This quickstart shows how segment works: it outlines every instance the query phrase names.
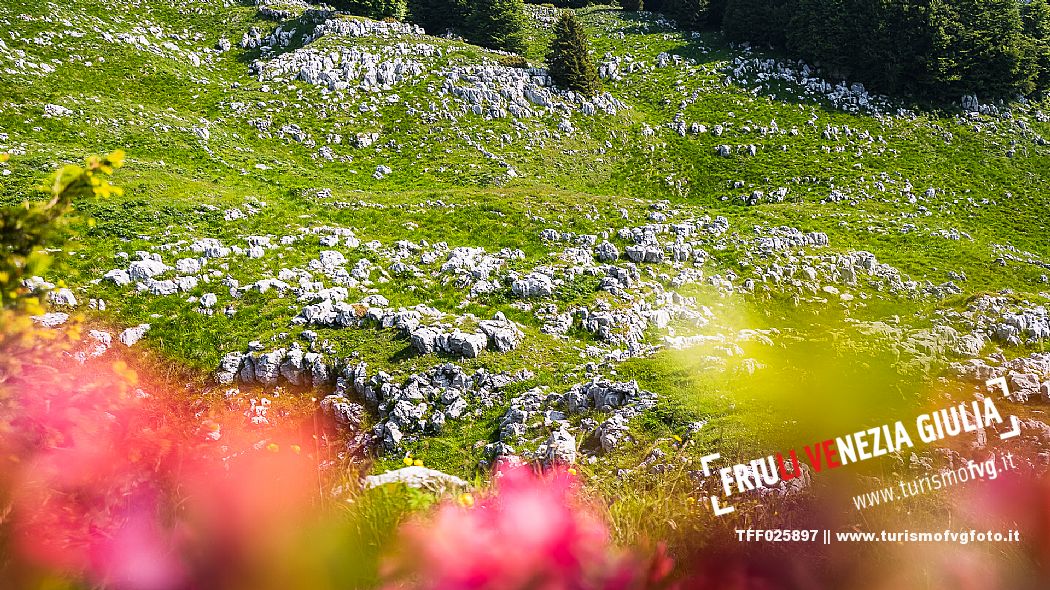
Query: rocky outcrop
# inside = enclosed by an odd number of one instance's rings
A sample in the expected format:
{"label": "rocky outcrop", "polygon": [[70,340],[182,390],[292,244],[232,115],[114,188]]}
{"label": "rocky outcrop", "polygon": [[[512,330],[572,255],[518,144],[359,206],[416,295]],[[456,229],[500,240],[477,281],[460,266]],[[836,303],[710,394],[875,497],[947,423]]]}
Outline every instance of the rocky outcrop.
{"label": "rocky outcrop", "polygon": [[444,473],[440,471],[419,466],[410,466],[380,474],[367,476],[364,480],[365,488],[372,488],[392,484],[402,484],[413,488],[420,489],[439,494],[446,494],[463,491],[469,488],[469,484],[464,480],[458,477]]}

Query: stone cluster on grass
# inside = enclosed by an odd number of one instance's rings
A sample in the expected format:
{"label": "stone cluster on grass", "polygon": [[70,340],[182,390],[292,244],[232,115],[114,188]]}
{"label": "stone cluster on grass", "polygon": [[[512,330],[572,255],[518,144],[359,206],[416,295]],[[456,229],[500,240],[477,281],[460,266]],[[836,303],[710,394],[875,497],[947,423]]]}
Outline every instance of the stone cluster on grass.
{"label": "stone cluster on grass", "polygon": [[[597,379],[574,385],[564,394],[554,393],[543,387],[531,389],[509,400],[509,407],[500,421],[500,441],[487,446],[486,451],[490,459],[516,455],[551,463],[575,463],[581,452],[591,455],[612,452],[629,439],[629,421],[656,404],[656,394],[640,389],[636,382],[619,382]],[[571,416],[586,416],[579,426],[574,425]]]}
{"label": "stone cluster on grass", "polygon": [[[971,381],[980,387],[984,388],[989,380],[1005,377],[1007,381],[1009,396],[1012,401],[1024,403],[1035,400],[1050,404],[1050,353],[1035,352],[1027,356],[1007,360],[1000,354],[991,355],[985,358],[976,358],[951,364],[954,374]],[[991,394],[997,396],[1004,395],[996,388]]]}
{"label": "stone cluster on grass", "polygon": [[408,440],[416,440],[424,434],[435,434],[441,432],[447,421],[478,417],[483,410],[502,404],[502,390],[515,383],[532,379],[534,374],[526,370],[510,373],[492,373],[481,368],[469,373],[456,364],[448,363],[436,366],[424,372],[411,375],[399,384],[389,375],[381,371],[370,376],[364,363],[347,363],[339,373],[334,396],[349,397],[352,393],[376,409],[380,419],[372,431],[386,453],[396,453]]}
{"label": "stone cluster on grass", "polygon": [[[429,306],[419,305],[409,308],[390,309],[378,306],[385,304],[385,299],[374,301],[378,305],[370,305],[364,302],[353,304],[326,298],[321,302],[303,307],[292,323],[331,328],[363,327],[370,325],[385,329],[397,329],[419,354],[444,354],[462,358],[474,358],[487,348],[499,352],[506,352],[517,348],[524,336],[520,328],[498,311],[492,319],[477,321],[471,316],[460,316],[450,320],[450,316]],[[462,326],[468,323],[475,324],[474,328],[463,330]]]}

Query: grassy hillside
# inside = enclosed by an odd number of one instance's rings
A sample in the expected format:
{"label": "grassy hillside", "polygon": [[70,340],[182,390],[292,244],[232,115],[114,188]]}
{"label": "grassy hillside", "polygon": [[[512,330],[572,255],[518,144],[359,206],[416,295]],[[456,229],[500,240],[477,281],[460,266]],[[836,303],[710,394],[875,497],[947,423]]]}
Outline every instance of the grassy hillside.
{"label": "grassy hillside", "polygon": [[[1047,338],[1022,334],[1023,343],[998,340],[974,300],[1008,290],[1004,313],[1048,302],[1050,155],[1050,104],[1025,101],[984,107],[979,115],[948,106],[934,112],[829,81],[783,56],[732,46],[716,35],[682,31],[657,15],[597,6],[579,11],[606,77],[603,96],[589,101],[536,83],[541,74],[507,66],[507,56],[412,29],[299,7],[277,21],[245,1],[127,2],[119,9],[72,0],[0,5],[0,151],[12,154],[0,178],[0,201],[20,203],[56,164],[122,147],[129,159],[117,179],[125,195],[77,205],[81,215],[49,281],[68,286],[91,321],[120,328],[148,323],[143,352],[199,374],[197,392],[214,397],[233,385],[211,381],[225,354],[300,346],[324,356],[336,370],[361,362],[399,382],[451,361],[468,372],[533,372],[434,432],[406,430],[404,440],[380,453],[375,470],[398,466],[408,451],[434,467],[465,476],[481,473],[512,399],[537,387],[558,395],[599,376],[656,393],[655,405],[629,417],[630,431],[614,449],[603,450],[590,433],[610,415],[593,409],[564,417],[594,487],[627,503],[620,511],[626,536],[633,517],[668,533],[665,516],[685,508],[698,457],[713,451],[741,459],[871,425],[927,405],[949,363],[1001,350],[1009,359],[1045,349]],[[343,286],[348,305],[379,295],[359,310],[434,307],[446,325],[469,332],[498,312],[519,326],[522,340],[512,351],[483,350],[476,358],[419,351],[405,332],[363,321],[360,326],[305,325],[294,320],[320,290]],[[156,254],[170,270],[120,286],[102,276],[141,258]],[[530,6],[531,64],[540,68],[553,14]],[[560,425],[535,413],[515,452],[534,452]],[[536,272],[549,278],[551,290],[522,297],[514,283]],[[367,426],[389,422],[392,407],[367,403]],[[671,501],[652,491],[657,475],[684,492]],[[660,261],[627,257],[631,246],[651,246]],[[613,318],[606,334],[585,319],[605,311]],[[981,333],[977,351],[959,352],[961,337]],[[227,250],[214,256],[192,246],[204,238]],[[606,240],[617,248],[614,260],[594,261]],[[454,266],[455,248],[483,248]],[[274,385],[240,385],[253,395],[269,395]],[[325,266],[322,253],[335,251],[344,262]],[[154,283],[193,277],[175,286]]]}

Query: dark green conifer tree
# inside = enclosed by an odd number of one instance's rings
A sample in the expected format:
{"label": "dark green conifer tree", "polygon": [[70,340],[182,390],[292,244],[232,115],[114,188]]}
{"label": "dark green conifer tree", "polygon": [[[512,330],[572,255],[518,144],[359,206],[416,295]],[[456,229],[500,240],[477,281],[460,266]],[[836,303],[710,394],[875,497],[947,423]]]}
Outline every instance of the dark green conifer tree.
{"label": "dark green conifer tree", "polygon": [[469,12],[469,0],[407,0],[408,20],[423,27],[429,35],[443,35],[447,30],[462,28]]}
{"label": "dark green conifer tree", "polygon": [[722,26],[723,31],[728,38],[735,41],[745,41],[765,45],[782,46],[785,40],[785,35],[787,11],[786,10],[787,0],[727,0],[724,10]]}
{"label": "dark green conifer tree", "polygon": [[524,0],[470,0],[470,13],[467,19],[466,36],[472,42],[485,47],[523,54],[527,47],[527,40],[525,28]]}
{"label": "dark green conifer tree", "polygon": [[1030,60],[1035,71],[1035,78],[1037,87],[1043,89],[1050,87],[1050,0],[1031,0],[1029,3],[1022,5],[1022,14],[1024,33],[1027,38]]}
{"label": "dark green conifer tree", "polygon": [[554,28],[554,37],[548,55],[548,67],[550,75],[559,86],[593,97],[600,89],[600,80],[595,66],[589,54],[589,42],[582,25],[572,11],[563,11]]}
{"label": "dark green conifer tree", "polygon": [[340,10],[345,10],[355,15],[366,16],[375,19],[391,18],[400,19],[405,16],[405,0],[334,0],[331,5]]}

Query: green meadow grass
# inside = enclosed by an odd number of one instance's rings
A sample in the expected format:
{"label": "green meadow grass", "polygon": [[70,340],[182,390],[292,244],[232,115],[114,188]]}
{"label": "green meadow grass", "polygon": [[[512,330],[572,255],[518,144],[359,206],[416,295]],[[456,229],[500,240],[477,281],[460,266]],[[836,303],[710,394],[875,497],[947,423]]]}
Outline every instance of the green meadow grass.
{"label": "green meadow grass", "polygon": [[[364,115],[303,83],[260,82],[247,72],[259,52],[235,48],[195,70],[179,60],[100,40],[93,34],[49,47],[26,40],[67,25],[20,20],[21,14],[71,20],[74,30],[97,26],[118,33],[143,25],[202,36],[176,44],[202,53],[224,36],[235,43],[251,25],[267,33],[279,24],[261,19],[246,4],[192,3],[202,13],[190,14],[180,2],[139,3],[121,12],[75,0],[0,5],[0,19],[22,35],[5,43],[43,60],[64,60],[50,76],[16,76],[0,87],[0,151],[11,151],[10,175],[0,177],[0,203],[39,198],[31,189],[60,163],[122,147],[129,159],[116,178],[125,195],[81,204],[54,276],[77,288],[78,299],[105,298],[108,311],[90,314],[92,321],[114,326],[152,324],[144,347],[171,366],[207,375],[225,352],[244,349],[250,340],[293,342],[302,329],[288,325],[300,306],[271,294],[243,296],[233,317],[200,315],[182,298],[132,295],[95,280],[118,263],[114,255],[182,239],[210,237],[242,245],[245,235],[292,235],[305,226],[351,226],[361,242],[407,240],[525,251],[524,270],[541,263],[551,250],[538,235],[545,228],[589,234],[644,223],[651,203],[663,199],[689,216],[724,215],[737,236],[753,237],[752,226],[787,226],[828,233],[832,252],[868,250],[914,279],[943,283],[949,271],[966,273],[963,295],[942,301],[874,298],[847,313],[853,320],[874,321],[894,316],[923,328],[938,309],[960,309],[973,294],[1011,289],[1017,298],[1038,299],[1046,269],[1020,264],[998,267],[993,244],[1008,244],[1050,258],[1046,221],[1050,190],[1050,150],[1031,141],[1035,133],[1050,137],[1050,125],[1033,114],[1045,104],[1014,105],[1015,119],[962,121],[949,106],[908,117],[853,115],[779,89],[776,98],[725,81],[724,67],[742,53],[713,33],[694,38],[603,6],[581,11],[597,59],[607,53],[652,62],[661,51],[695,60],[696,65],[630,74],[604,88],[632,107],[616,115],[574,116],[575,135],[500,144],[499,135],[515,132],[509,120],[486,120],[473,114],[424,125],[408,106],[428,104],[435,75],[395,88],[401,100]],[[636,442],[597,465],[580,466],[595,492],[614,499],[609,513],[622,540],[642,529],[662,538],[687,538],[692,530],[688,472],[709,451],[740,459],[812,442],[813,434],[831,437],[917,409],[929,391],[927,381],[886,369],[895,360],[885,344],[855,333],[842,307],[793,304],[775,293],[724,298],[701,286],[682,290],[715,307],[725,327],[778,329],[791,336],[771,348],[755,344],[744,352],[765,367],[751,376],[737,360],[715,364],[709,350],[665,351],[618,365],[616,375],[660,394],[660,404],[633,424]],[[532,370],[537,376],[519,387],[545,385],[561,392],[578,377],[579,344],[542,335],[534,315],[513,308],[504,292],[481,298],[460,309],[465,293],[453,286],[394,279],[378,288],[397,307],[421,304],[486,318],[498,310],[524,325],[528,345],[505,355],[488,354],[462,364],[468,369]],[[409,447],[428,466],[473,478],[485,443],[495,441],[502,408],[494,408]],[[447,359],[407,355],[408,341],[387,330],[315,330],[374,367],[404,376]],[[262,138],[248,120],[270,116],[272,130],[294,122],[322,145],[326,133],[381,132],[378,145],[364,149],[339,148],[352,162],[316,160],[315,149],[276,136]],[[303,266],[322,249],[313,237],[280,251],[281,259],[247,260],[229,271],[237,276],[275,276],[279,267]],[[654,447],[682,459],[675,474],[618,478],[615,470],[635,468]],[[445,52],[438,65],[495,62],[495,54],[459,41],[427,38]],[[683,111],[684,121],[727,126],[724,134],[679,137],[669,126],[683,99],[698,95]],[[595,301],[598,281],[582,278],[559,289],[554,298],[561,308]],[[703,266],[707,276],[738,269],[742,250],[731,244]],[[886,141],[869,145],[821,137],[827,125],[866,131]],[[379,530],[403,517],[396,506],[419,503],[400,497],[375,504]],[[738,196],[788,187],[785,203],[742,206]],[[315,47],[351,44],[374,48],[419,39],[321,39]],[[517,179],[459,139],[462,133],[481,143],[518,171]],[[256,200],[267,203],[255,216],[227,223],[221,211]],[[759,146],[756,157],[717,157],[718,144]],[[938,195],[913,205],[899,198],[899,186],[909,180],[918,196],[932,186]],[[527,59],[540,65],[549,33],[536,29]],[[49,102],[78,111],[70,117],[50,119],[40,116]],[[763,137],[753,130],[772,123],[800,134]],[[950,241],[927,232],[954,227],[974,239]],[[708,424],[684,446],[675,440],[697,419]],[[873,189],[875,176],[885,172],[897,184],[884,194]],[[554,130],[561,117],[525,121],[530,129]],[[845,202],[821,203],[834,189],[849,194]],[[377,471],[398,466],[400,457],[378,459]],[[395,171],[382,181],[371,176],[381,163]],[[308,196],[321,187],[333,191],[330,200]],[[192,132],[199,125],[211,130],[206,143]],[[244,115],[231,109],[232,101],[247,104]],[[338,208],[336,202],[382,206]],[[1016,119],[1025,121],[1031,131],[1018,133]],[[351,263],[368,253],[348,252]],[[901,233],[907,222],[920,231]],[[966,199],[994,203],[973,207]],[[220,287],[201,285],[195,294]]]}

